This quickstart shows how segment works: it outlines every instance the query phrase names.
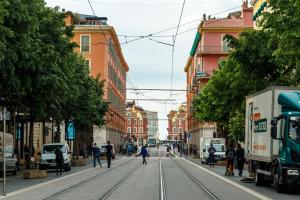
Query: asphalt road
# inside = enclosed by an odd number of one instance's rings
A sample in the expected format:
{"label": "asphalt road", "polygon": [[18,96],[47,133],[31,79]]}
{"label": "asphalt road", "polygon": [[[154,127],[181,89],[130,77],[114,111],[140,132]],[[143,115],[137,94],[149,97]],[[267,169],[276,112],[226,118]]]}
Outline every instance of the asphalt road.
{"label": "asphalt road", "polygon": [[[243,185],[234,180],[228,180],[220,175],[216,172],[211,172],[210,168],[202,168],[186,160],[179,158],[166,157],[166,147],[162,145],[159,149],[155,148],[149,148],[150,156],[147,160],[147,165],[142,165],[142,157],[124,157],[113,162],[110,170],[105,166],[102,168],[87,168],[58,178],[54,178],[39,184],[9,193],[4,199],[41,200],[46,199],[65,200],[69,199],[76,200],[80,200],[84,199],[89,200],[103,199],[116,200],[158,200],[162,199],[177,200],[202,200],[215,199],[230,200],[234,199],[239,200],[274,199],[276,192],[271,190],[266,190],[269,192],[259,192],[255,187]],[[299,199],[299,195],[285,194],[287,195],[279,199],[294,197]]]}

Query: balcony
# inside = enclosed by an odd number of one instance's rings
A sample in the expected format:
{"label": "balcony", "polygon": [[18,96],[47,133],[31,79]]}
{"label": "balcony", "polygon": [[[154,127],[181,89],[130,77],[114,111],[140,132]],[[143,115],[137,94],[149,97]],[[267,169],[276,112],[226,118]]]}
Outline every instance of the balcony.
{"label": "balcony", "polygon": [[210,78],[210,76],[207,72],[203,71],[198,71],[196,74],[196,80],[202,82],[200,81],[206,80]]}
{"label": "balcony", "polygon": [[204,55],[228,55],[229,51],[229,47],[227,46],[202,46],[199,50],[197,56],[198,57],[200,57]]}

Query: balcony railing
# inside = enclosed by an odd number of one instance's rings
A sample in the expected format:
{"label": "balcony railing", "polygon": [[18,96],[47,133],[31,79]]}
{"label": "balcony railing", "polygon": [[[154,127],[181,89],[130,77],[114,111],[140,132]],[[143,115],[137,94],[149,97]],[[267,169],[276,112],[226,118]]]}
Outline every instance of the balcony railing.
{"label": "balcony railing", "polygon": [[202,46],[198,52],[199,52],[198,55],[199,56],[206,54],[228,54],[230,48],[227,46]]}

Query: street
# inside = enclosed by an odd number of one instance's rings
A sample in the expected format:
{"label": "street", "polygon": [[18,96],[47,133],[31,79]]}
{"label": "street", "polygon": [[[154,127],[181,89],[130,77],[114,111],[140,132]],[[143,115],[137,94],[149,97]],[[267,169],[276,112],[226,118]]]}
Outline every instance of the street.
{"label": "street", "polygon": [[[211,172],[207,172],[208,167],[200,168],[196,165],[185,159],[176,157],[165,157],[166,153],[166,146],[160,146],[160,148],[149,148],[150,156],[147,160],[147,165],[142,165],[142,157],[122,157],[113,161],[112,168],[108,169],[104,163],[103,168],[95,167],[85,168],[70,174],[65,174],[61,177],[52,177],[48,180],[32,186],[29,184],[21,190],[11,191],[7,196],[0,199],[22,199],[26,200],[57,199],[70,199],[74,200],[87,199],[120,199],[129,200],[150,199],[148,200],[170,199],[174,200],[187,199],[191,200],[196,199],[236,199],[281,199],[285,198],[294,199],[298,199],[300,194],[279,194],[271,188],[266,189],[255,187],[252,183],[244,184],[234,180],[236,177],[227,180],[219,175],[217,171]],[[222,167],[216,165],[216,169]],[[19,182],[25,181],[20,179]]]}

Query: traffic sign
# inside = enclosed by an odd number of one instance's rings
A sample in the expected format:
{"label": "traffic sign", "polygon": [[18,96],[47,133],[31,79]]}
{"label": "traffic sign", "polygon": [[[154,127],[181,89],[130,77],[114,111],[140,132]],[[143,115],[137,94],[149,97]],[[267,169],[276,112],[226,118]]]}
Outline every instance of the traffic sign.
{"label": "traffic sign", "polygon": [[[10,120],[11,116],[10,112],[5,112],[5,113],[4,117],[6,121]],[[3,111],[0,111],[0,121],[3,121]]]}

